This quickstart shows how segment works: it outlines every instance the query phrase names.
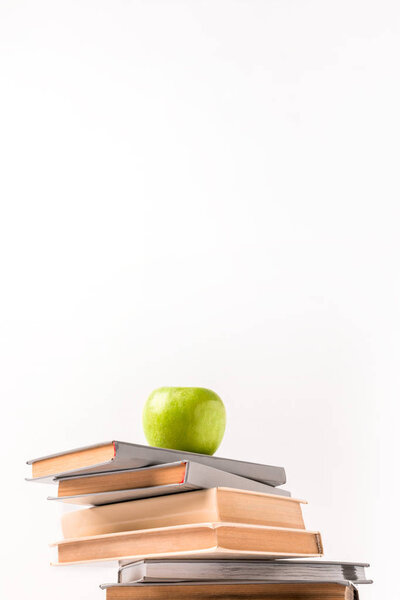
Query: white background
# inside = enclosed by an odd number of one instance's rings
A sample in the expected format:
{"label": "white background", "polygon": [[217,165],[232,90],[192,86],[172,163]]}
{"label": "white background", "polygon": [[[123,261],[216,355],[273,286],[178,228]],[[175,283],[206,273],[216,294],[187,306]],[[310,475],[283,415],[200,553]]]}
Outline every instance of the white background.
{"label": "white background", "polygon": [[388,567],[397,570],[397,459],[400,336],[399,215],[399,9],[397,1],[334,0],[158,1],[37,1],[0,0],[0,167],[1,171],[0,272],[2,537],[2,596],[48,599],[105,598],[97,584],[115,579],[115,570],[103,567],[51,568],[48,543],[58,539],[59,508],[46,503],[49,487],[25,483],[25,460],[52,452],[113,438],[144,443],[140,411],[149,392],[160,385],[200,385],[214,389],[225,401],[229,422],[219,455],[285,466],[292,494],[310,501],[304,512],[307,527],[321,530],[327,559],[370,561],[375,585],[361,590],[361,599],[388,598],[392,588]]}

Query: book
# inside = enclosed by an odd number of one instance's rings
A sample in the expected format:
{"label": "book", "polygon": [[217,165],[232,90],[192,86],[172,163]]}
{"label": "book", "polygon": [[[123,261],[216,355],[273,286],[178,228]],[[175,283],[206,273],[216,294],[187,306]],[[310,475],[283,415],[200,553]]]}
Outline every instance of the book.
{"label": "book", "polygon": [[152,583],[217,581],[226,582],[242,581],[287,582],[295,581],[332,582],[346,583],[348,581],[358,584],[373,583],[366,577],[365,569],[369,564],[361,563],[317,561],[259,560],[235,560],[173,559],[147,559],[120,566],[118,573],[118,583]]}
{"label": "book", "polygon": [[301,508],[304,501],[286,497],[228,488],[212,488],[173,495],[169,495],[95,507],[63,513],[61,522],[64,538],[75,538],[146,529],[209,522],[223,522],[305,529]]}
{"label": "book", "polygon": [[281,488],[277,488],[246,478],[195,462],[181,461],[156,466],[86,475],[74,476],[58,479],[58,496],[47,499],[82,505],[92,505],[96,506],[124,501],[158,496],[214,487],[227,487],[245,490],[286,496],[290,496],[290,492]]}
{"label": "book", "polygon": [[147,558],[254,558],[272,557],[271,558],[322,556],[323,551],[320,533],[305,530],[220,522],[183,525],[123,532],[63,540],[54,544],[58,551],[58,564],[74,564],[84,562],[115,560],[129,561]]}
{"label": "book", "polygon": [[117,441],[111,441],[59,453],[31,460],[26,463],[32,466],[32,480],[47,482],[53,482],[58,478],[68,475],[75,475],[136,468],[185,460],[199,463],[277,487],[286,483],[285,470],[281,467],[272,466],[206,455],[147,446]]}
{"label": "book", "polygon": [[358,600],[358,593],[355,587],[349,582],[339,583],[335,582],[317,583],[312,582],[282,583],[251,583],[247,582],[231,584],[227,583],[185,584],[105,584],[99,587],[106,590],[106,600],[172,600],[186,600],[190,598],[194,600],[223,600],[236,600],[240,598],[251,600],[277,600],[281,598],[285,600]]}

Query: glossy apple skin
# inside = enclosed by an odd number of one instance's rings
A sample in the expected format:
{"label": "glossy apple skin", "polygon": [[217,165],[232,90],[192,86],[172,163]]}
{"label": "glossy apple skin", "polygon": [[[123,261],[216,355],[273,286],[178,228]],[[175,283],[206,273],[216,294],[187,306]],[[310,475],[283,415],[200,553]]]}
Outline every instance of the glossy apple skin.
{"label": "glossy apple skin", "polygon": [[213,455],[221,443],[225,430],[226,422],[226,414],[225,407],[220,397],[210,389],[193,387],[163,387],[155,390],[151,393],[144,407],[143,414],[143,428],[148,443],[152,446],[206,454]]}

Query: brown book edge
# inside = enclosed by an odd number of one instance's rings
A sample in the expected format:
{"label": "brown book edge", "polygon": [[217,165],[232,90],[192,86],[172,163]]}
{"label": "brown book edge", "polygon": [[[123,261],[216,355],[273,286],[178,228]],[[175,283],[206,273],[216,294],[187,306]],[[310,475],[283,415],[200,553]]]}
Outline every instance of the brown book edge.
{"label": "brown book edge", "polygon": [[348,600],[354,598],[354,587],[331,582],[311,584],[307,582],[294,584],[289,582],[275,583],[238,583],[213,584],[207,583],[198,585],[188,584],[167,586],[147,584],[143,586],[132,586],[126,585],[112,586],[99,586],[107,591],[107,598],[140,598],[147,600],[158,597],[166,600],[175,594],[179,598],[226,598],[230,599],[246,597],[263,600],[269,598],[273,600],[280,598],[291,598],[301,600],[307,600],[311,598],[337,599]]}

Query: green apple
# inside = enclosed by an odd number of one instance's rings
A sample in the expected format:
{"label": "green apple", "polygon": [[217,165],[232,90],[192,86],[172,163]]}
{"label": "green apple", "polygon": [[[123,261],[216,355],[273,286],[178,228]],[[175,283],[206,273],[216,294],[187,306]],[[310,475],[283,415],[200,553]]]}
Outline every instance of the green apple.
{"label": "green apple", "polygon": [[220,397],[210,389],[191,387],[163,387],[152,391],[144,407],[143,416],[143,426],[145,435],[149,444],[153,446],[212,455],[220,445],[224,434],[226,422],[226,414],[225,407]]}

